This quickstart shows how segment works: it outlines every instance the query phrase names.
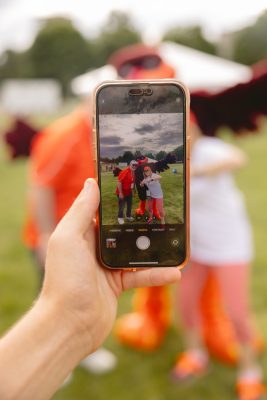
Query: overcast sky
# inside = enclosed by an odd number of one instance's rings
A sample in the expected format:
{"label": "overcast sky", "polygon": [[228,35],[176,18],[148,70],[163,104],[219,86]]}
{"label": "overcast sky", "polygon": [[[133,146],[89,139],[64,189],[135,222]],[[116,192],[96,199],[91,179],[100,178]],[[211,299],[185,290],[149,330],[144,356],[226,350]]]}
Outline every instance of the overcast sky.
{"label": "overcast sky", "polygon": [[92,2],[88,0],[0,0],[0,51],[7,47],[23,48],[30,44],[37,26],[32,19],[54,15],[64,15],[72,18],[83,32],[89,35],[96,32],[104,22],[111,10],[121,10],[130,13],[133,21],[142,31],[147,40],[156,42],[165,30],[178,24],[185,25],[191,23],[199,23],[204,27],[206,35],[211,38],[217,38],[222,32],[236,29],[253,22],[262,11],[267,8],[267,0],[257,0],[244,2],[244,0],[226,0],[222,1],[206,0],[174,0],[99,0]]}
{"label": "overcast sky", "polygon": [[100,137],[100,156],[103,157],[115,158],[121,155],[128,150],[133,153],[138,150],[143,154],[150,152],[155,154],[162,150],[168,152],[172,151],[183,143],[182,131],[183,121],[183,113],[154,114],[131,114],[115,115],[111,114],[101,115],[99,123]]}

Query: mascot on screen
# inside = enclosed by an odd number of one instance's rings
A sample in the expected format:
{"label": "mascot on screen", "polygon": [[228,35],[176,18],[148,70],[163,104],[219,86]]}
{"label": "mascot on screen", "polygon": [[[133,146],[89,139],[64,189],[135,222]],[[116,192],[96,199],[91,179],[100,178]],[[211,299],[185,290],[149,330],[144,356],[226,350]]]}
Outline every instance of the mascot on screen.
{"label": "mascot on screen", "polygon": [[[173,153],[168,153],[164,159],[158,161],[141,155],[135,160],[138,162],[138,166],[135,171],[135,184],[140,202],[138,208],[134,211],[137,219],[147,218],[147,191],[148,189],[146,185],[141,186],[140,184],[144,177],[144,167],[149,166],[154,173],[159,172],[157,173],[163,172],[169,168],[168,164],[172,164],[176,162],[176,157]],[[153,202],[153,217],[158,220],[161,219],[158,211],[156,206],[156,202]],[[116,167],[113,171],[113,174],[116,178],[122,170],[118,167]]]}
{"label": "mascot on screen", "polygon": [[[231,88],[216,94],[202,93],[191,93],[191,108],[195,115],[198,124],[205,135],[215,136],[218,128],[222,126],[227,126],[237,133],[243,130],[256,130],[255,116],[259,114],[266,114],[267,110],[266,94],[267,90],[267,66],[261,66],[251,81]],[[137,288],[133,297],[133,312],[122,316],[117,321],[115,328],[115,334],[120,342],[138,350],[151,351],[160,346],[171,323],[171,305],[169,292],[167,287]],[[202,311],[203,327],[203,338],[210,353],[226,363],[238,363],[239,353],[239,344],[232,326],[228,318],[223,305],[217,281],[211,272],[203,290],[200,307]],[[151,79],[174,78],[174,69],[162,60],[156,49],[142,45],[134,45],[122,49],[114,53],[108,62],[117,69],[119,77],[125,79]],[[138,191],[140,202],[137,214],[143,215],[146,209],[145,196]],[[255,333],[254,345],[260,352],[263,348],[263,340]],[[238,108],[234,105],[238,104]]]}

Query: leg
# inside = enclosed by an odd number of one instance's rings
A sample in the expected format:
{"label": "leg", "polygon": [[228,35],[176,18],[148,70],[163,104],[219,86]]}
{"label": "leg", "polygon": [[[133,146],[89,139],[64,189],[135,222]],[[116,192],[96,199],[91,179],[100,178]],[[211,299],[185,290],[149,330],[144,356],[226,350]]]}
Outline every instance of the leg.
{"label": "leg", "polygon": [[237,390],[239,399],[261,399],[266,390],[262,382],[262,370],[258,362],[256,354],[252,344],[252,337],[253,333],[252,322],[249,306],[248,284],[249,284],[249,264],[232,265],[216,268],[216,273],[221,289],[224,301],[237,333],[241,346],[241,350],[238,375],[237,380]]}
{"label": "leg", "polygon": [[124,216],[123,217],[124,211],[125,199],[122,199],[118,197],[118,218],[123,218]]}
{"label": "leg", "polygon": [[130,218],[131,217],[132,201],[132,192],[130,195],[125,197],[125,199],[127,207],[126,213],[126,217]]}
{"label": "leg", "polygon": [[159,220],[161,219],[160,216],[160,215],[157,208],[156,199],[154,199],[153,202],[153,214],[155,218]]}
{"label": "leg", "polygon": [[203,287],[207,278],[208,271],[207,267],[199,263],[191,261],[190,266],[182,274],[182,278],[177,298],[178,302],[178,307],[180,310],[181,319],[185,332],[186,345],[188,349],[197,348],[202,347],[201,332],[201,327],[200,300]]}
{"label": "leg", "polygon": [[240,366],[241,371],[255,367],[257,365],[255,352],[252,347],[253,331],[253,326],[250,308],[249,307],[249,269],[250,271],[249,265],[245,264],[237,265],[230,265],[222,267],[214,268],[221,290],[223,299],[229,316],[232,321],[238,338],[242,347],[241,353]]}
{"label": "leg", "polygon": [[149,224],[153,222],[153,211],[154,203],[154,199],[150,198],[148,200],[148,206],[149,218],[147,222],[149,223]]}
{"label": "leg", "polygon": [[163,198],[160,198],[156,199],[156,204],[160,217],[162,225],[163,224],[165,224],[165,213],[163,205]]}
{"label": "leg", "polygon": [[249,307],[248,293],[249,277],[249,266],[244,264],[239,264],[235,265],[229,265],[216,268],[213,269],[218,280],[225,305],[236,330],[236,333],[241,343],[246,343],[250,342],[253,336],[253,332],[251,320],[251,315]]}
{"label": "leg", "polygon": [[148,207],[149,215],[152,219],[153,213],[153,200],[154,199],[150,198],[148,200]]}
{"label": "leg", "polygon": [[145,214],[146,210],[146,200],[140,200],[138,208],[135,210],[135,214],[138,215],[143,216]]}
{"label": "leg", "polygon": [[172,371],[172,375],[176,380],[181,381],[204,374],[207,370],[208,360],[208,355],[202,343],[202,338],[201,331],[202,325],[200,309],[200,299],[203,287],[207,278],[208,269],[207,267],[196,262],[191,262],[190,267],[183,272],[180,287],[180,291],[178,291],[178,304],[180,307],[181,315],[181,319],[184,326],[184,333],[186,350],[180,354]]}

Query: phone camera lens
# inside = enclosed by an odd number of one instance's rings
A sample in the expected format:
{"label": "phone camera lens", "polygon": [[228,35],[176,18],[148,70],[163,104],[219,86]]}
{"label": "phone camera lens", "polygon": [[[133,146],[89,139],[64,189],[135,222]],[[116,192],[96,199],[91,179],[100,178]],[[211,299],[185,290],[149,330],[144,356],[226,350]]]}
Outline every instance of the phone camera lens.
{"label": "phone camera lens", "polygon": [[148,96],[151,96],[153,92],[151,88],[148,88],[144,90],[144,94]]}

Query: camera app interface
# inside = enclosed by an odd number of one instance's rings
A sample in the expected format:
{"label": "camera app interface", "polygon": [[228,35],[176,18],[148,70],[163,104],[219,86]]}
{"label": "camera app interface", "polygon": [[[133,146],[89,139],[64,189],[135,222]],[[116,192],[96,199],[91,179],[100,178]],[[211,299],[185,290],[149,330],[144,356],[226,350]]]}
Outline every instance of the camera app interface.
{"label": "camera app interface", "polygon": [[101,196],[100,216],[101,222],[101,244],[102,258],[107,265],[136,267],[150,265],[154,266],[169,265],[178,265],[184,260],[185,246],[184,224],[185,216],[185,194],[184,185],[185,179],[184,160],[185,156],[184,139],[184,98],[181,89],[174,85],[168,84],[167,88],[159,85],[151,85],[149,91],[143,91],[150,94],[129,94],[129,87],[105,88],[100,91],[98,99],[99,118],[97,122],[99,135],[98,156],[100,161],[99,168],[99,173]]}

